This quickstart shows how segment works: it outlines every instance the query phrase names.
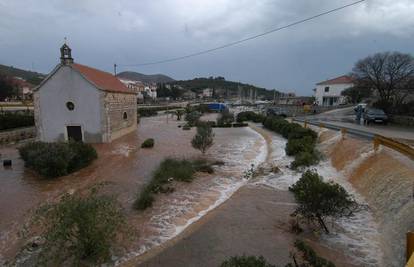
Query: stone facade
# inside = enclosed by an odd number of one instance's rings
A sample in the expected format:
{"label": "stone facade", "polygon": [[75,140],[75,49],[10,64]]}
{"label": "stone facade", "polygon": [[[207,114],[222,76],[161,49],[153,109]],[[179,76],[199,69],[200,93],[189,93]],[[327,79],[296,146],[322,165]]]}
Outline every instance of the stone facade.
{"label": "stone facade", "polygon": [[102,118],[104,118],[104,121],[102,121],[103,127],[103,131],[108,142],[109,142],[123,135],[133,131],[137,128],[137,106],[136,95],[132,94],[126,94],[107,92],[103,92],[103,96],[101,101],[103,101],[102,105],[101,105],[104,109]]}

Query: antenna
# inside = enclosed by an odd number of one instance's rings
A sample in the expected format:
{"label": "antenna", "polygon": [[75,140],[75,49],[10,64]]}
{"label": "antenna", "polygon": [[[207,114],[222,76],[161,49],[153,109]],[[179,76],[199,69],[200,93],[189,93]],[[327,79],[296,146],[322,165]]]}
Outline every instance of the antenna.
{"label": "antenna", "polygon": [[114,76],[118,75],[117,74],[117,65],[118,64],[114,63]]}

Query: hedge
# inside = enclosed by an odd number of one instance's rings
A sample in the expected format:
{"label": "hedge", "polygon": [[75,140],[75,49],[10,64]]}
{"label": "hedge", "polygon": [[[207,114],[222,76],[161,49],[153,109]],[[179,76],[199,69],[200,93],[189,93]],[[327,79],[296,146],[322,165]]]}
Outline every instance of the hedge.
{"label": "hedge", "polygon": [[280,134],[284,137],[288,139],[285,149],[287,155],[296,157],[295,159],[291,164],[291,168],[295,169],[301,166],[310,166],[315,164],[319,162],[319,153],[315,150],[317,136],[316,132],[310,129],[302,127],[302,126],[296,123],[291,123],[279,117],[269,116],[263,122],[264,127]]}
{"label": "hedge", "polygon": [[262,123],[266,118],[264,115],[258,114],[252,111],[246,111],[238,113],[237,118],[237,122],[252,121],[256,123]]}
{"label": "hedge", "polygon": [[25,161],[25,166],[34,170],[41,175],[50,178],[63,176],[78,170],[87,166],[98,157],[95,149],[91,145],[77,142],[61,143],[32,142],[23,146],[18,149],[21,157]]}
{"label": "hedge", "polygon": [[1,113],[0,116],[0,130],[4,130],[22,127],[25,127],[34,126],[34,115],[31,113],[26,113],[28,112],[23,113],[11,112],[7,112],[5,113]]}

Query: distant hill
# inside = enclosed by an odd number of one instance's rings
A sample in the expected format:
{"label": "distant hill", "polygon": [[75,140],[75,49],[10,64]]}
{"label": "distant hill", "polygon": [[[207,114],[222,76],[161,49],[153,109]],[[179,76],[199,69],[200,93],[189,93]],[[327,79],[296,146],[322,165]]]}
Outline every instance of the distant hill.
{"label": "distant hill", "polygon": [[175,80],[168,76],[161,74],[157,74],[149,75],[143,74],[136,72],[126,71],[118,74],[117,75],[118,78],[122,78],[131,80],[135,80],[140,81],[146,83],[170,83],[175,81]]}
{"label": "distant hill", "polygon": [[0,74],[6,75],[9,76],[15,76],[20,77],[24,79],[30,83],[36,85],[40,84],[40,83],[46,76],[45,74],[29,71],[17,68],[12,67],[14,66],[9,66],[1,65],[0,63]]}
{"label": "distant hill", "polygon": [[249,94],[248,89],[251,88],[256,90],[258,97],[262,96],[267,99],[273,99],[274,91],[248,84],[231,81],[227,81],[224,77],[211,77],[207,78],[197,78],[190,80],[186,80],[176,81],[172,83],[178,85],[184,89],[189,90],[196,92],[200,92],[205,88],[210,88],[217,89],[228,90],[230,94],[235,95],[239,94],[239,86],[242,92],[246,98]]}

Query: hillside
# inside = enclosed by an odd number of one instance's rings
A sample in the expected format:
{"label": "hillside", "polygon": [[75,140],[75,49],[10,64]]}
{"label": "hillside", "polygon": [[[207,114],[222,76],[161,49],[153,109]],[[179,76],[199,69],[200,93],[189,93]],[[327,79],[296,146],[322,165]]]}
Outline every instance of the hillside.
{"label": "hillside", "polygon": [[29,71],[21,69],[15,68],[13,66],[9,66],[1,65],[0,63],[0,74],[6,75],[9,76],[15,76],[20,77],[35,85],[38,85],[46,76],[45,74]]}
{"label": "hillside", "polygon": [[131,80],[135,80],[140,81],[146,83],[167,83],[174,82],[175,80],[168,76],[162,74],[158,74],[148,75],[136,72],[126,71],[118,74],[117,77]]}
{"label": "hillside", "polygon": [[207,88],[226,90],[232,95],[238,95],[239,91],[239,87],[241,90],[243,95],[247,97],[249,94],[248,89],[252,88],[256,90],[258,98],[261,96],[268,99],[273,99],[274,91],[248,84],[240,83],[232,81],[228,81],[221,77],[197,78],[190,80],[185,80],[177,81],[172,84],[178,85],[187,90],[190,90],[196,92],[200,92],[202,89]]}

